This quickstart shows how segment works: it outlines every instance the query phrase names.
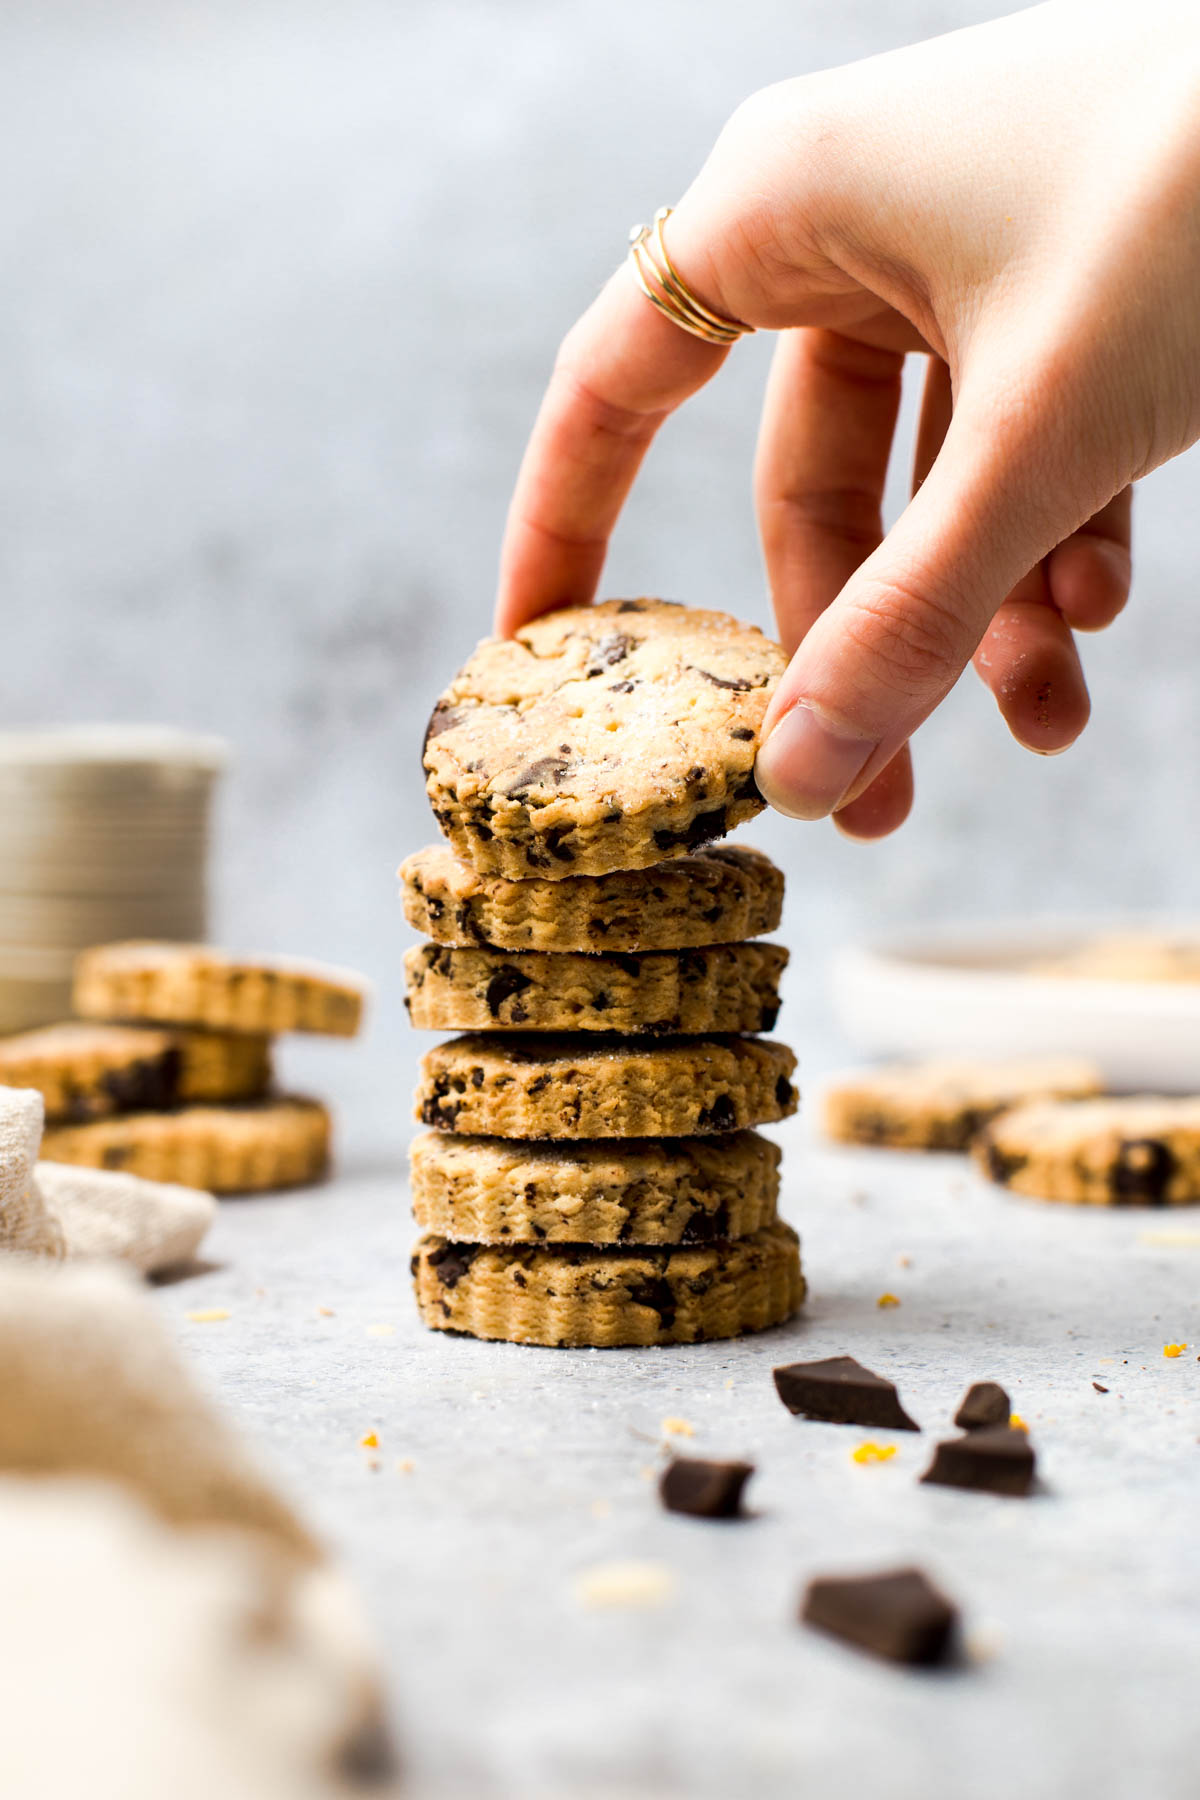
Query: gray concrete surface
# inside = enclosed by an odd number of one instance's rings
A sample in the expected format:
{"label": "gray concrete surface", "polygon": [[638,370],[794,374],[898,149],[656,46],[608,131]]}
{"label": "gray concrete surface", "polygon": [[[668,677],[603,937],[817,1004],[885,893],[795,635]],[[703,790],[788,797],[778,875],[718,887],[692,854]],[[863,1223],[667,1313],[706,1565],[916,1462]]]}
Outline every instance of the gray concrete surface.
{"label": "gray concrete surface", "polygon": [[[396,1171],[363,1169],[312,1193],[226,1204],[206,1252],[213,1269],[157,1295],[204,1376],[357,1577],[386,1660],[405,1761],[417,1800],[852,1800],[1009,1800],[1192,1800],[1200,1742],[1195,1680],[1200,1571],[1195,1524],[1200,1485],[1200,1221],[1192,1212],[1081,1212],[1010,1198],[968,1176],[961,1160],[813,1149],[799,1123],[785,1128],[785,1209],[801,1232],[813,1300],[795,1324],[741,1343],[659,1351],[551,1351],[444,1338],[419,1327],[408,1290],[406,1194]],[[800,1587],[813,1572],[880,1568],[917,1560],[961,1603],[971,1661],[959,1671],[923,1675],[877,1665],[794,1624]],[[1032,1430],[1044,1486],[1026,1501],[919,1486],[917,1479],[970,1380],[1001,1379]],[[792,1419],[772,1391],[773,1363],[850,1352],[895,1379],[922,1435],[864,1431]],[[663,1514],[652,1482],[667,1417],[693,1425],[685,1450],[754,1460],[751,1520],[725,1525]],[[656,1610],[590,1611],[576,1594],[581,1572],[634,1559],[670,1572],[673,1596]],[[866,1438],[898,1445],[890,1462],[857,1466],[850,1452]],[[187,1311],[227,1307],[227,1323],[189,1324]],[[1183,1339],[1190,1349],[1172,1361],[1162,1345]],[[374,1430],[378,1452],[357,1447]]]}
{"label": "gray concrete surface", "polygon": [[[400,1009],[395,863],[432,834],[415,759],[431,696],[485,627],[508,489],[557,339],[621,254],[628,223],[678,194],[734,104],[761,83],[988,16],[982,2],[580,0],[7,0],[0,14],[0,583],[8,626],[0,698],[7,724],[113,717],[194,725],[229,736],[238,762],[224,805],[217,903],[227,940],[358,963],[380,987],[372,1033],[362,1046],[286,1046],[289,1077],[338,1101],[347,1179],[314,1194],[226,1207],[208,1276],[160,1294],[166,1312],[229,1303],[227,1326],[180,1326],[210,1380],[351,1562],[373,1611],[416,1780],[435,1796],[840,1795],[1184,1800],[1195,1792],[1196,1360],[1162,1361],[1167,1338],[1198,1338],[1196,1253],[1140,1241],[1160,1220],[1051,1213],[956,1185],[951,1166],[793,1155],[788,1202],[805,1235],[815,1299],[805,1322],[761,1342],[659,1356],[555,1355],[437,1340],[418,1333],[408,1297],[401,1157],[415,1052]],[[789,872],[787,1029],[808,1076],[842,1055],[824,998],[829,948],[874,928],[967,915],[1200,904],[1196,453],[1149,479],[1140,497],[1137,595],[1124,621],[1085,648],[1096,717],[1072,754],[1046,764],[1017,749],[970,678],[919,738],[917,815],[893,842],[866,851],[821,828],[765,820],[752,833]],[[662,437],[615,541],[608,591],[658,591],[767,620],[749,496],[749,465],[768,344],[755,340]],[[877,1670],[796,1631],[790,1613],[807,1572],[916,1555],[960,1598],[987,1661],[938,1681]],[[962,1386],[981,1374],[1012,1380],[1045,1460],[1047,1493],[1026,1506],[922,1490],[914,1478]],[[879,1469],[849,1462],[852,1435],[789,1420],[769,1391],[771,1361],[848,1349],[896,1374],[927,1432]],[[721,1532],[660,1517],[642,1472],[667,1413],[691,1417],[699,1446],[757,1457],[756,1522]],[[635,1555],[671,1566],[678,1598],[654,1615],[590,1615],[571,1599],[579,1568]],[[364,1469],[357,1437],[380,1430],[382,1470]],[[883,1288],[902,1294],[900,1312],[876,1312]]]}
{"label": "gray concrete surface", "polygon": [[[358,962],[380,983],[381,1003],[366,1054],[305,1056],[295,1071],[337,1095],[357,1143],[380,1148],[399,1141],[409,1056],[399,1004],[395,863],[432,834],[415,759],[431,697],[488,623],[497,542],[512,477],[557,339],[621,255],[628,223],[680,192],[733,106],[757,85],[989,16],[995,0],[792,0],[556,3],[545,0],[107,0],[7,0],[0,12],[0,589],[15,638],[0,663],[0,706],[8,723],[105,716],[187,723],[227,734],[238,758],[225,803],[217,912],[229,940]],[[1136,601],[1114,631],[1085,645],[1096,718],[1077,749],[1048,764],[1016,748],[972,676],[919,738],[916,817],[893,842],[867,851],[819,828],[764,823],[753,835],[782,859],[791,878],[792,998],[804,1015],[809,1066],[828,1031],[821,969],[831,944],[873,928],[952,915],[1153,904],[1181,911],[1200,902],[1200,862],[1187,821],[1200,803],[1195,453],[1144,484]],[[767,620],[749,493],[750,456],[769,343],[743,343],[718,381],[663,433],[616,539],[607,590],[660,592]],[[903,496],[903,453],[889,506]]]}

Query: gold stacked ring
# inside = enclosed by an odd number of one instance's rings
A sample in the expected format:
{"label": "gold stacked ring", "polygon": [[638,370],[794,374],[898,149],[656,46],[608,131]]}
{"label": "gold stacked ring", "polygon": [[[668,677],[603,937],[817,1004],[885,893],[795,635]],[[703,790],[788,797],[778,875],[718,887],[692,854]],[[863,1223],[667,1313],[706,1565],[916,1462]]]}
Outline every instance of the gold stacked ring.
{"label": "gold stacked ring", "polygon": [[637,225],[629,232],[630,257],[636,280],[646,298],[668,319],[693,335],[709,343],[727,346],[756,328],[722,316],[705,306],[687,285],[672,263],[664,242],[664,226],[673,209],[663,206],[655,213],[652,225]]}

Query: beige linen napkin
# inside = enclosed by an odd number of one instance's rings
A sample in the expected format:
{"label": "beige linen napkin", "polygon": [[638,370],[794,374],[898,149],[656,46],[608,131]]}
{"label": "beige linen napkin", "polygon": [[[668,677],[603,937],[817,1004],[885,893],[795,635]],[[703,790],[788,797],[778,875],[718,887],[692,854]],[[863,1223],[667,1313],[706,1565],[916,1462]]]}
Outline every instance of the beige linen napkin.
{"label": "beige linen napkin", "polygon": [[151,1302],[129,1275],[109,1267],[71,1267],[0,1257],[0,1695],[0,1795],[12,1800],[273,1800],[338,1800],[395,1792],[378,1685],[355,1606],[308,1532],[190,1381]]}
{"label": "beige linen napkin", "polygon": [[179,1265],[193,1257],[214,1218],[217,1204],[211,1195],[195,1189],[146,1181],[128,1174],[36,1161],[43,1128],[43,1101],[37,1091],[0,1087],[0,1249],[56,1258],[121,1260],[148,1275]]}

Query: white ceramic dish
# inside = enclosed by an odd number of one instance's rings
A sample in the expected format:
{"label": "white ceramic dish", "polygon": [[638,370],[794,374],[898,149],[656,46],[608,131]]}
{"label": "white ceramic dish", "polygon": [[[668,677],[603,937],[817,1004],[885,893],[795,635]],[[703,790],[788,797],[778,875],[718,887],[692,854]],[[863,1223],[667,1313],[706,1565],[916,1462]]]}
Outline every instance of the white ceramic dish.
{"label": "white ceramic dish", "polygon": [[[1130,920],[1078,919],[994,926],[951,926],[844,949],[834,957],[832,976],[834,1006],[843,1032],[864,1052],[886,1056],[1072,1053],[1094,1057],[1113,1089],[1200,1092],[1200,984],[1064,977],[1026,972],[1031,961],[1067,954],[1100,932],[1130,930]],[[1136,920],[1136,930],[1196,933],[1196,922]]]}

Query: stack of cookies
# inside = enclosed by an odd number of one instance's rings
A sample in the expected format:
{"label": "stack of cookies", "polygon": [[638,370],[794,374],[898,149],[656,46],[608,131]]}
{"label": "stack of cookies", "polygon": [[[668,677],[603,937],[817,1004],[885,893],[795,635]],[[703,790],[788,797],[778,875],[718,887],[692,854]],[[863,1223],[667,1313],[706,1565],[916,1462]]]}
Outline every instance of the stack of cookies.
{"label": "stack of cookies", "polygon": [[560,611],[478,651],[436,706],[424,752],[429,794],[449,844],[415,854],[400,870],[408,920],[434,941],[407,954],[408,1010],[416,1027],[466,1031],[423,1058],[417,1115],[433,1129],[412,1147],[413,1206],[423,1233],[412,1260],[419,1308],[427,1325],[482,1337],[555,1345],[652,1345],[732,1336],[788,1319],[804,1296],[796,1235],[776,1217],[779,1151],[751,1128],[794,1112],[793,1052],[754,1034],[773,1028],[786,950],[750,941],[779,923],[783,878],[754,850],[703,847],[763,807],[752,777],[759,724],[785,659],[761,633],[721,614],[692,612],[652,600]]}
{"label": "stack of cookies", "polygon": [[43,1160],[109,1169],[221,1193],[269,1190],[308,1182],[323,1174],[329,1159],[331,1119],[319,1101],[272,1092],[272,1038],[293,1031],[353,1037],[361,1021],[365,989],[356,976],[300,962],[238,959],[206,946],[132,941],[87,950],[75,964],[74,1005],[79,1019],[0,1039],[0,1084],[37,1089],[44,1097],[47,1126],[41,1149]]}

